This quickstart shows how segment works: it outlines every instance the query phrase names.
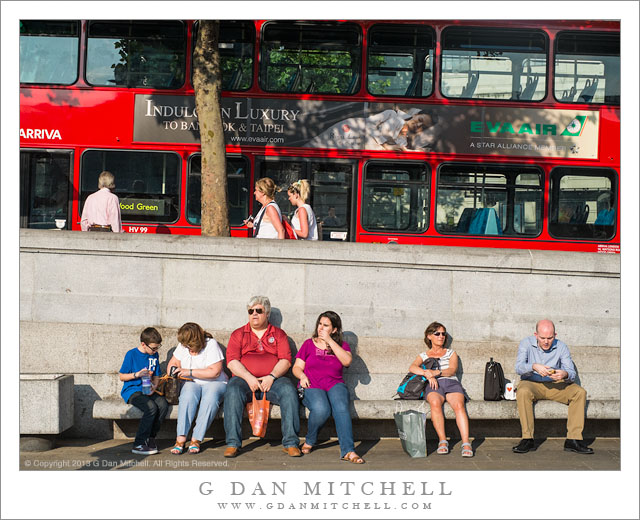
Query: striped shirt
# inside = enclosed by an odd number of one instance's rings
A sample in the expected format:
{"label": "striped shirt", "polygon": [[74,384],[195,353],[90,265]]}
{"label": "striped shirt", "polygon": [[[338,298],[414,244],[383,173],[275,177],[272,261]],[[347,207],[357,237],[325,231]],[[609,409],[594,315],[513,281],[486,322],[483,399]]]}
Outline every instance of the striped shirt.
{"label": "striped shirt", "polygon": [[[439,364],[439,369],[443,371],[449,368],[451,356],[455,353],[453,349],[446,349],[445,353],[442,357],[438,358]],[[439,379],[450,379],[458,381],[456,374],[452,376],[440,376]],[[425,351],[419,355],[422,359],[424,363],[429,357]]]}

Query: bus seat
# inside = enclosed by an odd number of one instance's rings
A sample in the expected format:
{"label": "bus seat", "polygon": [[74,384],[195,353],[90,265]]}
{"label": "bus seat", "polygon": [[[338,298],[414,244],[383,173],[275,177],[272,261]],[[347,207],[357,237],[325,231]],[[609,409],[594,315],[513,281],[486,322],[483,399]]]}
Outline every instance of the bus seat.
{"label": "bus seat", "polygon": [[292,75],[288,82],[286,90],[288,92],[296,92],[300,84],[302,77],[301,79],[302,74],[301,65],[298,65],[297,71]]}
{"label": "bus seat", "polygon": [[477,210],[473,219],[469,227],[468,233],[477,235],[484,234],[486,227],[489,213],[488,208],[482,208]]}
{"label": "bus seat", "polygon": [[420,75],[418,72],[414,72],[412,79],[405,93],[406,98],[407,97],[414,97],[415,95],[416,88],[418,84],[418,80]]}
{"label": "bus seat", "polygon": [[595,221],[594,224],[595,225],[609,226],[614,225],[615,219],[615,209],[608,210],[603,210],[599,212]]}
{"label": "bus seat", "polygon": [[316,90],[316,84],[315,80],[312,80],[306,90],[306,93],[314,93]]}
{"label": "bus seat", "polygon": [[502,229],[499,218],[495,209],[496,208],[487,208],[488,212],[487,218],[487,222],[485,227],[484,234],[489,235],[502,235]]}
{"label": "bus seat", "polygon": [[591,102],[595,94],[597,88],[598,82],[598,78],[594,78],[591,82],[588,78],[585,85],[585,86],[580,95],[578,101],[582,102],[587,103]]}
{"label": "bus seat", "polygon": [[475,91],[479,78],[480,73],[476,72],[470,76],[468,84],[464,87],[461,93],[460,97],[467,98],[471,98]]}
{"label": "bus seat", "polygon": [[476,209],[472,208],[465,208],[463,211],[461,216],[457,224],[456,228],[456,232],[467,233],[476,211]]}
{"label": "bus seat", "polygon": [[355,93],[355,92],[359,77],[359,73],[354,73],[352,76],[350,83],[345,93],[347,94],[351,94]]}
{"label": "bus seat", "polygon": [[532,99],[538,84],[539,76],[532,77],[528,77],[527,80],[526,85],[520,97],[521,100],[530,100]]}
{"label": "bus seat", "polygon": [[582,224],[586,223],[589,213],[589,207],[586,203],[584,204],[579,203],[569,221],[569,223],[576,224]]}
{"label": "bus seat", "polygon": [[242,79],[243,73],[242,68],[243,67],[239,66],[238,67],[234,72],[230,81],[229,82],[227,89],[230,90],[237,90],[239,86]]}
{"label": "bus seat", "polygon": [[560,99],[561,102],[572,102],[576,93],[576,89],[573,85],[568,91],[566,90],[564,91],[562,96]]}

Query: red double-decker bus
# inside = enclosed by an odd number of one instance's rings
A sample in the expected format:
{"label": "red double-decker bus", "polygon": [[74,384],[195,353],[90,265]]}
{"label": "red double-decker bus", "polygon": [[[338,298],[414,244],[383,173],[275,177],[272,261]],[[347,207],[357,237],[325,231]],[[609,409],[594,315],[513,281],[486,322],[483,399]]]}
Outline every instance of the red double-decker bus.
{"label": "red double-decker bus", "polygon": [[[324,240],[604,252],[620,252],[620,27],[617,21],[221,21],[219,49],[222,59],[223,92],[222,106],[227,152],[229,215],[233,236],[249,236],[241,221],[258,210],[252,196],[255,179],[270,177],[284,190],[275,197],[285,214],[293,211],[286,198],[286,186],[300,178],[311,181],[311,202],[320,223]],[[105,169],[115,174],[125,232],[200,234],[200,141],[192,78],[192,59],[197,21],[23,20],[20,29],[20,67],[21,227],[79,229],[83,202],[97,187],[97,176]]]}

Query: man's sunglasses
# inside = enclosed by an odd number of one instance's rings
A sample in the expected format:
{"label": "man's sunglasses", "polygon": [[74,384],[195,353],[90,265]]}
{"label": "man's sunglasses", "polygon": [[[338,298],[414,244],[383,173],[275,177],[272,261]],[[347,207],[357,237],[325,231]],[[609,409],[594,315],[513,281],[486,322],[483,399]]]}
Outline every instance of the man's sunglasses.
{"label": "man's sunglasses", "polygon": [[251,315],[255,312],[255,313],[259,314],[259,315],[264,313],[264,309],[260,308],[256,308],[254,309],[248,309],[248,314]]}

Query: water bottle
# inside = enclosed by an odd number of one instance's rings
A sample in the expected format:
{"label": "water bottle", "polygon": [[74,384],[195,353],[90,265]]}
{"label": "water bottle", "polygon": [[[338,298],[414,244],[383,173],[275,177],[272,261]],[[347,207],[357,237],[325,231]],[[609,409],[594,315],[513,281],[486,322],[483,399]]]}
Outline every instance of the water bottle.
{"label": "water bottle", "polygon": [[151,380],[149,375],[143,375],[142,378],[142,393],[146,395],[151,395],[152,391]]}

